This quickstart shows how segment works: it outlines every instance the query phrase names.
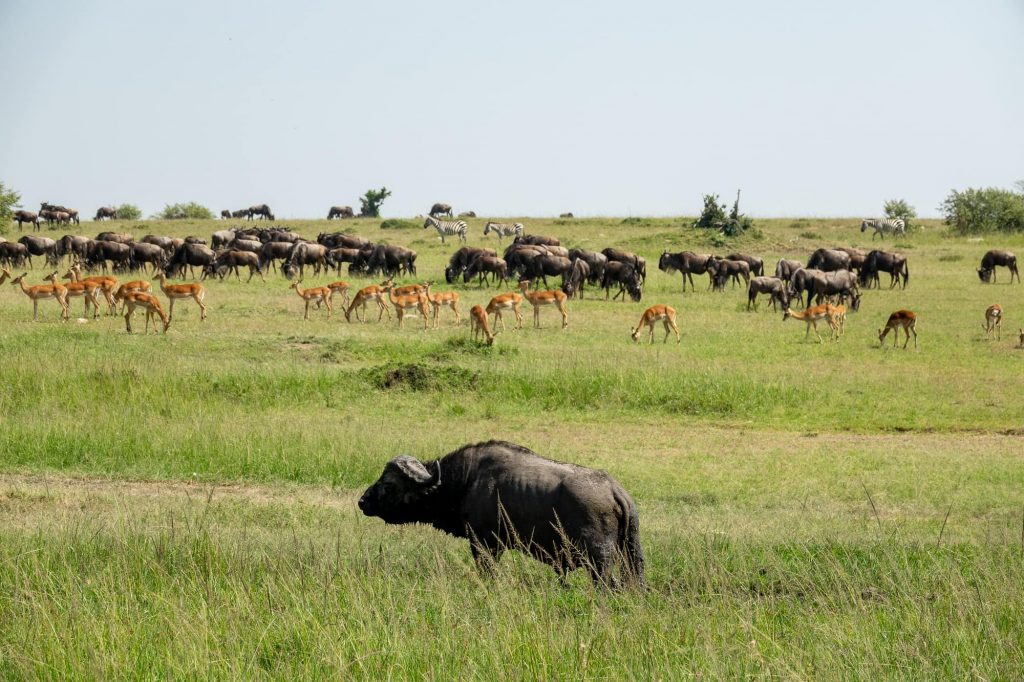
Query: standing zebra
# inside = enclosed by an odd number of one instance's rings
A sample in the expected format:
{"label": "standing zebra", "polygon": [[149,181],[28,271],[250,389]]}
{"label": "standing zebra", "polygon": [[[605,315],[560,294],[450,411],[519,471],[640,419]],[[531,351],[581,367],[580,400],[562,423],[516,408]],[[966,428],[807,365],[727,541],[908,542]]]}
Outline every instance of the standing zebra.
{"label": "standing zebra", "polygon": [[874,229],[872,240],[878,235],[882,235],[883,241],[885,233],[893,233],[899,235],[905,235],[905,222],[901,219],[866,219],[862,221],[861,230],[862,234],[869,227]]}
{"label": "standing zebra", "polygon": [[425,229],[432,226],[437,230],[442,242],[445,243],[445,236],[458,235],[462,243],[467,241],[468,224],[463,220],[443,221],[428,215],[423,227]]}
{"label": "standing zebra", "polygon": [[518,237],[523,235],[524,229],[522,223],[504,223],[486,222],[483,235],[486,237],[489,233],[493,232],[497,234],[499,239],[499,243],[501,243],[502,238],[508,236]]}

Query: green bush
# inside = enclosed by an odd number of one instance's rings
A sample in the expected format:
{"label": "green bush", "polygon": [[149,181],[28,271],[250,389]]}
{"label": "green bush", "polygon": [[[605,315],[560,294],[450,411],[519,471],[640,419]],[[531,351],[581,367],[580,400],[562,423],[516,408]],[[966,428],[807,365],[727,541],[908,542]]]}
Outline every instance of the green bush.
{"label": "green bush", "polygon": [[115,217],[119,220],[139,220],[142,216],[142,212],[136,205],[125,203],[115,208]]}
{"label": "green bush", "polygon": [[415,229],[421,227],[421,225],[411,221],[399,219],[389,219],[384,221],[380,225],[380,229],[385,230]]}
{"label": "green bush", "polygon": [[883,211],[887,219],[902,219],[905,224],[905,229],[908,231],[914,227],[913,220],[917,218],[916,210],[904,200],[900,199],[893,199],[885,202]]}
{"label": "green bush", "polygon": [[1024,194],[997,188],[969,188],[963,191],[953,190],[939,207],[943,214],[945,221],[956,233],[967,234],[996,231],[1009,232],[1024,232]]}
{"label": "green bush", "polygon": [[165,205],[164,209],[157,214],[154,218],[159,219],[211,219],[215,216],[209,209],[194,202],[180,203],[170,205]]}
{"label": "green bush", "polygon": [[703,195],[704,207],[699,218],[694,222],[693,226],[698,228],[715,229],[727,236],[738,236],[754,226],[753,219],[739,212],[739,192],[737,192],[737,198],[730,214],[726,214],[726,205],[718,203],[718,195],[709,194]]}
{"label": "green bush", "polygon": [[20,194],[12,189],[9,189],[0,181],[0,233],[6,233],[13,218],[15,208],[18,204],[20,200]]}
{"label": "green bush", "polygon": [[380,206],[386,198],[390,196],[391,192],[384,187],[379,190],[368,190],[360,200],[361,204],[360,217],[369,217],[376,218],[380,216]]}

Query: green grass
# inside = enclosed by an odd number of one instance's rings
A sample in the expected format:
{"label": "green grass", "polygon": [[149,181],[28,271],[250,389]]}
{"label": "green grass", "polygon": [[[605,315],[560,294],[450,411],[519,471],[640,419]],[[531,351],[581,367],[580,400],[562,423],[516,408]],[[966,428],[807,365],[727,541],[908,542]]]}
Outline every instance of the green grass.
{"label": "green grass", "polygon": [[[31,303],[11,286],[0,291],[0,592],[0,677],[561,678],[787,677],[1013,678],[1024,665],[1021,584],[1024,547],[1023,352],[1015,347],[1024,287],[980,284],[973,268],[987,248],[1024,249],[1024,238],[960,239],[932,221],[899,244],[911,263],[907,290],[869,290],[840,343],[805,342],[803,325],[766,310],[748,312],[741,288],[681,294],[681,279],[656,270],[661,250],[744,251],[763,256],[770,275],[777,257],[805,259],[818,245],[872,245],[856,219],[759,220],[759,231],[735,240],[691,230],[685,218],[520,219],[531,232],[558,235],[566,246],[627,248],[647,257],[649,277],[642,305],[594,298],[570,302],[570,327],[562,333],[556,312],[542,312],[542,329],[505,330],[491,349],[470,342],[468,324],[423,332],[419,325],[352,323],[318,312],[302,322],[302,302],[278,275],[263,283],[207,282],[208,321],[180,302],[168,336],[126,335],[122,318],[60,324],[55,304],[42,305],[44,322],[31,323]],[[353,500],[396,452],[429,458],[491,436],[515,440],[551,457],[608,469],[638,500],[652,589],[646,594],[595,592],[579,574],[564,588],[544,566],[507,555],[493,580],[476,575],[466,545],[426,528],[390,528],[358,514]],[[458,244],[440,245],[435,230],[379,230],[379,222],[354,220],[341,227],[418,251],[420,276],[443,283],[443,266]],[[647,304],[667,303],[678,310],[683,343],[633,345],[627,333]],[[919,313],[920,350],[879,348],[876,329],[899,307]],[[148,221],[147,232],[206,235],[223,226],[217,221]],[[985,341],[980,325],[991,302],[1007,311],[1003,341]],[[496,292],[460,286],[463,314]],[[339,227],[322,221],[283,221],[307,237]],[[470,220],[470,244],[498,246],[480,236],[484,219]],[[304,286],[337,279],[306,274]],[[40,263],[27,279],[37,284],[45,273]]]}

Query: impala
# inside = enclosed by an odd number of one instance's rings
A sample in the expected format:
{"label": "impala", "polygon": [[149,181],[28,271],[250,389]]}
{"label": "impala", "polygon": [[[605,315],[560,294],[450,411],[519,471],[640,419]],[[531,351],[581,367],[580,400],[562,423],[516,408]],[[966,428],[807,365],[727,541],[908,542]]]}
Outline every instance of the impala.
{"label": "impala", "polygon": [[884,339],[890,330],[894,330],[894,347],[898,344],[899,328],[902,328],[906,335],[906,340],[903,347],[905,350],[909,342],[911,333],[913,333],[915,344],[915,350],[918,346],[916,328],[917,318],[916,314],[908,310],[898,310],[890,315],[884,329],[879,329],[879,335],[880,347],[884,345]]}
{"label": "impala", "polygon": [[11,278],[11,274],[7,267],[3,267],[0,271],[0,285],[2,285],[7,279]]}
{"label": "impala", "polygon": [[495,315],[495,327],[500,320],[502,326],[502,330],[505,330],[505,326],[502,316],[502,310],[512,309],[516,317],[517,323],[514,329],[522,329],[522,315],[520,307],[523,297],[519,294],[511,292],[493,297],[488,304],[486,308],[487,313]]}
{"label": "impala", "polygon": [[[64,287],[67,292],[67,298],[71,298],[80,296],[84,296],[84,315],[88,317],[90,303],[93,307],[94,313],[93,317],[95,318],[99,316],[98,310],[99,306],[96,296],[96,292],[100,289],[100,285],[94,282],[68,282]],[[56,270],[45,278],[53,284],[58,284]]]}
{"label": "impala", "polygon": [[819,343],[824,343],[817,329],[817,321],[826,320],[830,327],[832,332],[832,338],[838,341],[838,326],[836,319],[835,306],[825,303],[824,304],[808,307],[803,311],[793,311],[787,307],[784,312],[784,316],[783,321],[790,318],[801,320],[806,323],[807,329],[804,339],[808,338],[812,327],[813,327]]}
{"label": "impala", "polygon": [[122,302],[122,311],[123,313],[125,295],[129,293],[136,293],[140,292],[151,293],[152,287],[149,281],[139,280],[122,283],[114,294],[114,300]]}
{"label": "impala", "polygon": [[325,286],[302,289],[300,286],[302,279],[292,282],[289,288],[295,290],[299,297],[303,299],[305,304],[304,320],[308,321],[309,308],[312,303],[323,304],[327,307],[327,318],[330,319],[333,309],[331,299],[333,290]]}
{"label": "impala", "polygon": [[[380,322],[386,311],[390,322],[391,316],[390,309],[385,301],[386,296],[392,287],[392,280],[389,278],[380,285],[372,285],[362,288],[357,292],[350,305],[345,312],[346,321],[350,321],[351,313],[358,307],[362,313],[362,321],[365,321],[365,311],[367,304],[371,301],[375,301],[379,308],[378,322]],[[358,311],[356,320],[360,319]]]}
{"label": "impala", "polygon": [[533,305],[534,328],[540,328],[539,316],[541,307],[547,305],[556,305],[562,317],[562,329],[566,328],[568,324],[568,316],[566,308],[567,295],[563,291],[559,290],[529,291],[530,280],[523,280],[518,283],[523,296]]}
{"label": "impala", "polygon": [[986,338],[990,337],[993,331],[997,334],[997,340],[1001,338],[1001,324],[1003,316],[1003,311],[1000,305],[994,304],[988,307],[985,312],[985,322],[982,326],[986,333]]}
{"label": "impala", "polygon": [[89,282],[98,284],[108,304],[109,314],[113,315],[116,314],[116,304],[114,298],[114,294],[119,281],[117,277],[104,275],[87,277],[83,278],[81,274],[81,264],[76,261],[61,278],[68,280],[73,283],[78,282],[84,283]]}
{"label": "impala", "polygon": [[395,289],[389,287],[388,292],[389,300],[396,310],[399,328],[403,328],[406,311],[411,311],[418,310],[423,317],[424,329],[426,331],[428,320],[428,312],[427,308],[428,300],[427,296],[422,290],[412,294],[400,295],[396,295]]}
{"label": "impala", "polygon": [[456,326],[461,322],[461,314],[459,308],[459,304],[460,296],[458,292],[452,291],[447,291],[434,294],[427,294],[428,299],[433,309],[433,326],[436,328],[438,324],[439,312],[441,308],[447,306],[454,312]]}
{"label": "impala", "polygon": [[136,307],[142,308],[146,314],[145,333],[148,333],[148,327],[151,319],[155,314],[163,322],[165,335],[172,321],[156,297],[146,292],[125,292],[122,297],[125,303],[125,313],[126,329],[128,333],[132,334],[131,319]]}
{"label": "impala", "polygon": [[204,303],[205,294],[205,290],[202,284],[196,283],[189,283],[173,285],[168,285],[166,275],[162,270],[154,279],[160,281],[160,288],[169,301],[168,314],[169,319],[173,319],[173,309],[176,300],[191,298],[197,303],[201,310],[201,321],[205,320],[207,316],[207,308]]}
{"label": "impala", "polygon": [[336,281],[326,285],[330,292],[329,299],[333,305],[333,297],[336,293],[340,295],[343,309],[349,304],[349,284],[344,281]]}
{"label": "impala", "polygon": [[478,340],[479,335],[483,334],[486,340],[488,346],[493,345],[496,334],[492,332],[488,323],[488,314],[484,307],[480,305],[476,305],[471,308],[470,313],[471,328],[474,341]]}
{"label": "impala", "polygon": [[24,279],[28,274],[25,273],[13,279],[11,285],[20,285],[21,290],[33,301],[33,321],[37,321],[38,303],[41,300],[45,300],[52,299],[56,300],[62,309],[62,319],[68,319],[69,315],[69,308],[66,300],[67,294],[67,290],[64,286],[59,284],[28,286],[24,283]]}
{"label": "impala", "polygon": [[666,343],[670,330],[674,331],[677,338],[677,345],[681,340],[680,333],[676,323],[676,311],[672,307],[658,304],[650,307],[643,313],[639,323],[635,328],[631,327],[631,337],[634,342],[638,342],[644,327],[649,327],[649,344],[653,344],[654,336],[654,324],[662,320],[665,331],[663,343]]}
{"label": "impala", "polygon": [[838,331],[838,336],[843,336],[845,333],[845,324],[847,312],[846,306],[842,304],[837,305],[833,305],[833,313],[832,318],[836,323]]}

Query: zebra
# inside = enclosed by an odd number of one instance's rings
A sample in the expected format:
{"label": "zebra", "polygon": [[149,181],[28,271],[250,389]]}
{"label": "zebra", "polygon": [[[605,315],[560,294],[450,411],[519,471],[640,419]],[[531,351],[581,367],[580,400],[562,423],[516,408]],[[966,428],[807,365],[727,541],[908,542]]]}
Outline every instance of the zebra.
{"label": "zebra", "polygon": [[503,237],[508,236],[518,237],[523,235],[524,229],[522,223],[504,223],[486,222],[483,235],[486,237],[490,232],[497,233],[500,243]]}
{"label": "zebra", "polygon": [[467,242],[467,236],[468,226],[466,222],[462,220],[442,221],[432,216],[428,216],[425,221],[423,229],[433,226],[437,230],[442,242],[445,243],[445,237],[457,234],[462,242]]}
{"label": "zebra", "polygon": [[884,241],[884,233],[892,233],[900,235],[905,235],[905,222],[901,219],[866,219],[862,221],[861,228],[862,233],[870,227],[874,230],[872,237],[873,240],[877,235],[881,235]]}

